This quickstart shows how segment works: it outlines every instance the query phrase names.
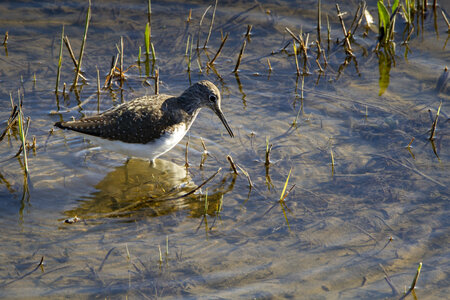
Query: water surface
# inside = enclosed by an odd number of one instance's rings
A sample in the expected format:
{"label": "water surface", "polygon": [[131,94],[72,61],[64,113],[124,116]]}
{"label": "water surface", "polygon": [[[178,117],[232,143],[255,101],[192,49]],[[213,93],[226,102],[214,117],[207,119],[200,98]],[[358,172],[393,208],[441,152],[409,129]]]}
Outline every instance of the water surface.
{"label": "water surface", "polygon": [[[28,151],[29,177],[25,185],[23,159],[12,158],[19,148],[17,128],[0,143],[0,223],[3,233],[0,237],[0,294],[2,298],[61,297],[68,295],[143,298],[294,298],[331,299],[399,297],[410,284],[421,261],[423,265],[416,292],[417,298],[445,298],[449,292],[449,158],[448,85],[436,92],[436,85],[449,59],[447,28],[438,10],[436,21],[431,10],[412,35],[405,58],[405,46],[398,41],[393,61],[375,53],[376,33],[363,37],[364,28],[358,29],[353,45],[358,65],[351,62],[342,72],[338,72],[346,54],[337,40],[343,37],[333,2],[323,4],[323,14],[329,14],[332,42],[326,49],[328,65],[322,75],[317,71],[315,46],[310,45],[307,76],[297,76],[291,38],[284,27],[310,34],[310,43],[316,38],[316,1],[281,1],[244,4],[220,0],[207,51],[201,50],[198,63],[196,47],[200,17],[212,2],[152,2],[152,36],[160,77],[160,93],[179,94],[192,83],[204,79],[212,80],[222,92],[222,108],[237,138],[231,139],[213,112],[204,110],[181,143],[151,166],[147,161],[127,158],[101,149],[73,133],[52,129],[53,122],[89,115],[138,96],[154,93],[154,81],[146,76],[145,64],[129,68],[123,87],[117,82],[97,99],[96,75],[99,68],[103,83],[122,35],[124,40],[124,67],[135,66],[140,46],[143,51],[147,6],[146,1],[94,1],[82,69],[87,79],[77,93],[55,96],[55,81],[62,25],[78,57],[87,6],[86,2],[9,1],[0,3],[0,34],[9,31],[8,47],[0,48],[0,118],[2,131],[10,112],[10,93],[17,104],[19,90],[23,95],[23,115],[32,117],[28,137],[36,137],[37,149]],[[73,65],[64,47],[61,80],[70,86],[74,76]],[[213,72],[206,69],[206,62],[215,55],[224,34],[230,34]],[[253,26],[238,73],[232,73],[249,24]],[[352,0],[340,5],[349,27],[358,2]],[[442,106],[433,147],[427,137],[441,100]],[[226,159],[227,154],[250,175],[253,188],[242,170],[235,176]],[[200,33],[200,46],[205,42],[213,8],[207,12]],[[380,91],[380,70],[390,66],[389,83],[385,91]],[[190,74],[187,70],[186,43],[189,35],[194,41]],[[221,172],[196,193],[178,199],[214,174],[221,167]],[[279,198],[291,169],[287,190],[295,185],[282,203]],[[267,139],[272,146],[270,167],[264,164]],[[399,294],[395,295],[384,278],[383,267]],[[369,11],[376,17],[376,1],[368,1]],[[323,16],[322,41],[326,45],[326,20]],[[189,141],[188,170],[185,166],[185,144]],[[201,137],[209,152],[204,160]],[[76,216],[80,221],[70,224],[63,222]],[[44,266],[35,270],[43,256]],[[414,137],[411,149],[405,148]],[[191,8],[192,20],[186,22]],[[269,72],[268,58],[273,69]]]}

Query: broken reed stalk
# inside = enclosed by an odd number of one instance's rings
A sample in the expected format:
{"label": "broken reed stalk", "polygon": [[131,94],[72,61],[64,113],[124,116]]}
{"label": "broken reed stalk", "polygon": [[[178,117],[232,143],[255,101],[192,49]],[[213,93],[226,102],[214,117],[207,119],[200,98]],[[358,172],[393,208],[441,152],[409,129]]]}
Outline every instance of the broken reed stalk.
{"label": "broken reed stalk", "polygon": [[[68,36],[65,36],[64,39],[64,43],[69,52],[69,54],[73,62],[75,69],[77,69],[78,63],[75,57],[72,49],[71,46]],[[86,78],[81,74],[79,74],[79,75],[82,80],[86,80]]]}
{"label": "broken reed stalk", "polygon": [[100,76],[98,67],[96,65],[97,77],[97,94],[100,95]]}
{"label": "broken reed stalk", "polygon": [[429,139],[430,141],[434,140],[434,137],[437,124],[439,115],[440,114],[440,110],[442,105],[442,103],[441,101],[437,111],[435,119],[432,125],[431,132]]}
{"label": "broken reed stalk", "polygon": [[[25,170],[25,174],[28,175],[29,171],[28,170],[27,149],[26,144],[26,134],[23,127],[23,115],[22,106],[22,102],[19,98],[19,109],[18,114],[19,129],[19,133],[20,139],[22,143],[22,149],[23,153]],[[20,99],[20,94],[19,92],[19,97]]]}
{"label": "broken reed stalk", "polygon": [[189,138],[186,143],[185,154],[185,167],[188,168],[189,168],[188,157],[188,152],[189,142]]}
{"label": "broken reed stalk", "polygon": [[121,36],[120,41],[120,72],[119,77],[120,75],[120,81],[122,87],[123,81],[123,55],[124,57],[123,52],[123,36]]}
{"label": "broken reed stalk", "polygon": [[185,57],[189,56],[188,55],[189,45],[191,35],[189,34],[188,33],[187,44],[186,42]]}
{"label": "broken reed stalk", "polygon": [[238,175],[238,174],[235,163],[234,162],[231,156],[229,155],[227,155],[227,159],[229,162],[232,169],[234,173],[234,174]]}
{"label": "broken reed stalk", "polygon": [[187,22],[189,23],[191,21],[192,13],[192,9],[190,9],[188,15],[188,17],[186,21]]}
{"label": "broken reed stalk", "polygon": [[265,166],[269,166],[270,164],[270,156],[271,150],[273,145],[271,143],[269,146],[269,139],[267,136],[266,140],[266,144],[265,161]]}
{"label": "broken reed stalk", "polygon": [[7,133],[9,134],[9,130],[13,125],[18,114],[18,109],[17,105],[14,105],[11,112],[10,116],[7,121],[7,126],[3,132],[0,136],[0,140],[1,142]]}
{"label": "broken reed stalk", "polygon": [[294,39],[293,44],[294,56],[296,68],[297,76],[301,75],[300,74],[299,66],[298,62],[297,53],[298,53],[296,43]]}
{"label": "broken reed stalk", "polygon": [[345,27],[344,21],[342,17],[343,15],[340,10],[338,3],[335,4],[339,20],[344,34],[344,38],[346,47],[346,53],[352,56],[353,56],[353,52],[349,39],[350,32],[347,32],[346,28]]}
{"label": "broken reed stalk", "polygon": [[321,44],[321,0],[318,0],[317,11],[317,35],[319,44]]}
{"label": "broken reed stalk", "polygon": [[71,46],[68,36],[65,36],[64,38],[64,42],[69,52],[69,54],[74,64],[74,67],[77,68],[78,63],[75,57],[72,49]]}
{"label": "broken reed stalk", "polygon": [[208,153],[206,146],[202,137],[201,139],[200,137],[201,141],[202,147],[204,151],[204,153]]}
{"label": "broken reed stalk", "polygon": [[[366,2],[362,2],[361,4],[360,2],[361,7],[357,13],[355,15],[355,19],[360,12],[358,21],[357,21],[355,26],[353,29],[353,22],[350,28],[352,29],[350,29],[353,35],[357,32],[356,31],[361,23],[367,6]],[[358,7],[359,9],[359,6]]]}
{"label": "broken reed stalk", "polygon": [[206,14],[211,7],[211,5],[207,7],[200,20],[199,25],[197,39],[197,49],[199,49],[199,43],[201,27],[203,22],[203,20]]}
{"label": "broken reed stalk", "polygon": [[8,41],[8,31],[5,32],[4,40],[2,44],[5,46],[7,45]]}
{"label": "broken reed stalk", "polygon": [[85,25],[85,29],[83,37],[81,46],[80,53],[77,66],[75,78],[73,85],[73,87],[76,87],[77,85],[80,72],[81,65],[84,52],[85,44],[87,36],[88,29],[91,16],[91,0],[89,0],[88,10],[87,11]]}
{"label": "broken reed stalk", "polygon": [[159,69],[156,69],[155,72],[154,81],[155,79],[155,94],[158,95],[159,93]]}
{"label": "broken reed stalk", "polygon": [[162,263],[163,262],[161,249],[160,245],[158,245],[159,253],[159,263]]}
{"label": "broken reed stalk", "polygon": [[111,68],[109,74],[107,75],[105,83],[103,87],[104,89],[108,88],[111,84],[114,73],[114,71],[116,68],[119,56],[118,53],[116,56],[112,56]]}
{"label": "broken reed stalk", "polygon": [[228,32],[223,39],[221,44],[217,52],[213,58],[209,63],[209,65],[215,64],[214,63],[216,59],[217,59],[220,54],[223,47],[228,37]]}
{"label": "broken reed stalk", "polygon": [[410,148],[412,144],[415,139],[414,137],[413,137],[410,142],[406,147],[406,148]]}
{"label": "broken reed stalk", "polygon": [[59,55],[57,71],[57,75],[56,82],[55,91],[56,95],[58,93],[58,89],[60,78],[60,73],[62,62],[62,54],[64,35],[64,24],[62,28],[61,39]]}
{"label": "broken reed stalk", "polygon": [[326,15],[327,23],[327,40],[328,48],[331,42],[331,28],[330,26],[328,14]]}
{"label": "broken reed stalk", "polygon": [[247,178],[249,185],[250,189],[254,187],[252,186],[254,186],[248,173],[248,172],[239,165],[237,165],[237,166]]}
{"label": "broken reed stalk", "polygon": [[[188,67],[187,72],[190,73],[191,67],[192,50],[193,46],[193,42],[192,40],[194,39],[191,39],[190,48],[189,47],[188,63]],[[188,44],[189,42],[189,35],[188,37]]]}
{"label": "broken reed stalk", "polygon": [[269,71],[270,73],[272,70],[272,69],[269,58],[267,60]]}
{"label": "broken reed stalk", "polygon": [[331,164],[333,168],[335,165],[334,156],[332,148],[330,148],[331,160]]}
{"label": "broken reed stalk", "polygon": [[169,238],[167,234],[166,237],[166,250],[165,255],[168,256],[169,254]]}
{"label": "broken reed stalk", "polygon": [[299,43],[301,50],[305,59],[305,63],[306,63],[307,55],[307,48],[306,46],[308,42],[308,40],[307,42],[309,36],[308,34],[306,42],[305,42],[300,34],[299,37],[295,36],[295,35],[289,28],[285,27],[285,29],[297,43]]}
{"label": "broken reed stalk", "polygon": [[448,27],[448,31],[446,32],[450,32],[450,23],[447,18],[443,10],[441,10],[441,13],[444,19],[444,20],[446,23]]}
{"label": "broken reed stalk", "polygon": [[246,44],[246,40],[244,40],[243,44],[240,51],[236,65],[234,70],[233,73],[237,73],[238,71],[239,66],[241,62],[242,57],[245,49]]}
{"label": "broken reed stalk", "polygon": [[205,42],[203,48],[206,48],[210,38],[214,21],[215,17],[216,10],[218,2],[218,0],[216,0],[215,3],[213,10],[212,18],[210,24],[209,31]]}
{"label": "broken reed stalk", "polygon": [[250,41],[250,37],[252,28],[252,25],[248,25],[247,28],[246,35],[245,33],[245,38],[249,41]]}

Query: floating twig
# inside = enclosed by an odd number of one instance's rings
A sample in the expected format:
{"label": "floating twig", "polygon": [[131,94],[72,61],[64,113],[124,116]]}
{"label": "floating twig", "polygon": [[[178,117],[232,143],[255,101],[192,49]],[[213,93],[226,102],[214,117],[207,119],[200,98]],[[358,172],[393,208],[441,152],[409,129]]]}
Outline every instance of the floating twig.
{"label": "floating twig", "polygon": [[18,108],[15,104],[11,112],[10,116],[7,121],[7,126],[3,132],[0,136],[0,141],[2,141],[4,137],[8,132],[8,131],[13,125],[16,118],[18,114]]}

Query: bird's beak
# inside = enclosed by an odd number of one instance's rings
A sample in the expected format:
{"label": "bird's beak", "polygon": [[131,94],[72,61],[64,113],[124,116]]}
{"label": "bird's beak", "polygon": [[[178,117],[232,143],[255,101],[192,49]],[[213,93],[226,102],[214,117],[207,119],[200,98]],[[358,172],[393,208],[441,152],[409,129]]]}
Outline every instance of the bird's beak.
{"label": "bird's beak", "polygon": [[227,122],[223,113],[220,108],[216,107],[215,106],[214,111],[221,121],[231,137],[234,137],[234,135],[230,127]]}

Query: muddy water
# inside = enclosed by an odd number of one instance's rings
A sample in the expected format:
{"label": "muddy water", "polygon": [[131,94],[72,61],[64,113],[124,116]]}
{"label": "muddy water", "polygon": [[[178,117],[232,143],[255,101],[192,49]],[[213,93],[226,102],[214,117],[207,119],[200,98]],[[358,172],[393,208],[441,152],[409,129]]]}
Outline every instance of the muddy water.
{"label": "muddy water", "polygon": [[[202,111],[184,140],[154,164],[108,152],[71,132],[51,131],[53,122],[95,113],[132,98],[154,93],[153,80],[146,77],[145,63],[128,69],[122,89],[117,81],[96,99],[96,67],[104,80],[122,35],[124,39],[124,67],[135,66],[140,46],[143,51],[147,7],[144,0],[125,3],[94,1],[82,70],[88,79],[79,92],[54,93],[59,46],[62,24],[78,57],[87,5],[84,1],[61,2],[28,1],[0,3],[0,34],[9,31],[8,47],[0,47],[0,117],[2,131],[10,112],[10,94],[18,102],[17,90],[23,94],[23,115],[32,117],[28,137],[36,136],[37,148],[28,152],[29,178],[24,178],[23,159],[12,158],[19,148],[17,128],[0,143],[0,226],[0,294],[2,298],[57,297],[69,296],[123,298],[286,298],[398,298],[410,284],[421,261],[423,265],[416,292],[418,298],[445,298],[449,291],[449,159],[448,84],[436,92],[437,81],[449,59],[446,26],[438,11],[436,23],[431,10],[412,38],[405,58],[405,46],[398,42],[394,59],[389,62],[373,52],[377,35],[358,29],[353,46],[357,60],[338,72],[346,53],[335,41],[343,38],[333,3],[323,3],[323,12],[330,16],[332,43],[326,48],[328,65],[322,75],[317,70],[315,47],[310,48],[307,76],[297,77],[292,44],[280,51],[291,39],[284,27],[310,34],[310,42],[316,39],[315,1],[242,4],[220,1],[206,54],[202,49],[197,63],[196,43],[200,18],[211,2],[152,2],[152,35],[160,77],[160,93],[180,94],[190,83],[207,78],[216,83],[223,95],[222,108],[237,138],[231,139],[212,111]],[[72,61],[64,48],[61,81],[70,86],[74,76]],[[232,72],[248,25],[253,26],[237,76]],[[221,34],[230,34],[213,71],[206,68],[206,61],[214,56],[221,42]],[[434,147],[428,140],[432,121],[442,100]],[[187,74],[186,41],[192,35],[194,42],[191,72]],[[352,1],[341,5],[348,27],[358,2]],[[226,159],[227,154],[250,175],[253,188],[242,170],[235,177]],[[200,46],[205,42],[213,8],[207,12],[200,34]],[[270,167],[264,165],[267,138],[272,147]],[[294,186],[283,202],[278,201],[291,168],[287,190]],[[200,190],[185,196],[221,168],[220,172]],[[388,88],[382,91],[378,80],[389,74]],[[189,140],[188,170],[185,166],[185,144]],[[398,294],[386,283],[384,268]],[[369,2],[370,11],[376,16],[374,0]],[[80,221],[70,224],[63,222],[77,217]],[[209,153],[204,155],[201,138]],[[267,58],[274,70],[268,72]],[[404,148],[414,138],[411,149]],[[399,36],[404,25],[400,19]],[[192,8],[192,20],[186,22]],[[43,256],[43,267],[37,267]]]}

